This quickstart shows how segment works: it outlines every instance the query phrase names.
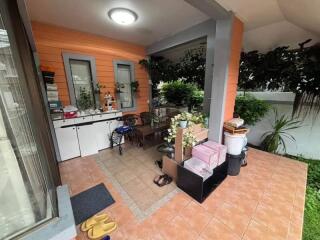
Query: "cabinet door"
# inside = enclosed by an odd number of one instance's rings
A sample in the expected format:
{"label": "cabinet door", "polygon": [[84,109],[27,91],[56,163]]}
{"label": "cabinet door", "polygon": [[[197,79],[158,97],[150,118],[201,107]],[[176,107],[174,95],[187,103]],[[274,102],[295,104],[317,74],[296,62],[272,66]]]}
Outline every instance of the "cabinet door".
{"label": "cabinet door", "polygon": [[93,124],[94,126],[96,139],[98,150],[104,149],[110,147],[110,133],[109,135],[110,129],[110,121],[104,121],[100,122],[97,122]]}
{"label": "cabinet door", "polygon": [[80,156],[80,152],[78,140],[76,126],[71,126],[73,127],[57,128],[55,129],[58,145],[59,150],[61,158],[62,161]]}
{"label": "cabinet door", "polygon": [[93,124],[89,124],[85,125],[77,126],[77,130],[79,143],[81,156],[86,156],[98,153],[98,148],[95,133],[96,132]]}

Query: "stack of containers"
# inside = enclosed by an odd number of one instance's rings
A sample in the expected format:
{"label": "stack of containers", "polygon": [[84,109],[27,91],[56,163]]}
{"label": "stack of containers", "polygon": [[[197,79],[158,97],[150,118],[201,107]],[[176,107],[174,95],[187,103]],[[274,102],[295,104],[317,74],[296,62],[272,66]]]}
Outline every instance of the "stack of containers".
{"label": "stack of containers", "polygon": [[184,167],[189,170],[202,177],[204,181],[212,175],[215,168],[225,162],[227,149],[226,146],[220,144],[212,141],[208,141],[204,143],[193,147],[192,152],[192,158],[184,162]]}
{"label": "stack of containers", "polygon": [[63,115],[61,102],[59,99],[58,92],[58,88],[54,81],[54,79],[55,73],[48,67],[41,66],[42,73],[43,79],[45,83],[46,93],[49,107],[52,119],[61,119]]}
{"label": "stack of containers", "polygon": [[245,122],[239,118],[235,118],[231,120],[224,123],[224,142],[227,147],[228,170],[228,175],[235,176],[239,174],[241,166],[245,166],[246,164],[247,146],[246,148],[247,142],[246,134],[249,130],[242,126]]}

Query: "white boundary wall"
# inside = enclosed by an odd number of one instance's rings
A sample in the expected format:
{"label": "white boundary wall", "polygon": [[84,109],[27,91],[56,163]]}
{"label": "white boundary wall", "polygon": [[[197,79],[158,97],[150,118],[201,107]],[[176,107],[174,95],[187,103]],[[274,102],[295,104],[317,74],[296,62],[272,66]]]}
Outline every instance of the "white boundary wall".
{"label": "white boundary wall", "polygon": [[[287,153],[293,155],[298,155],[300,154],[304,157],[309,158],[316,159],[320,160],[320,116],[312,123],[312,118],[308,117],[303,120],[301,128],[289,131],[295,138],[296,140],[295,144],[289,141],[286,141],[287,149]],[[265,100],[272,104],[278,111],[279,115],[284,114],[291,116],[292,108],[294,97],[294,93],[286,92],[250,92],[252,95],[259,99]],[[265,131],[272,130],[271,125],[274,121],[274,114],[272,109],[264,118],[253,126],[249,126],[250,132],[248,135],[248,142],[255,145],[259,145],[262,141],[261,137]],[[242,94],[239,91],[238,94]]]}

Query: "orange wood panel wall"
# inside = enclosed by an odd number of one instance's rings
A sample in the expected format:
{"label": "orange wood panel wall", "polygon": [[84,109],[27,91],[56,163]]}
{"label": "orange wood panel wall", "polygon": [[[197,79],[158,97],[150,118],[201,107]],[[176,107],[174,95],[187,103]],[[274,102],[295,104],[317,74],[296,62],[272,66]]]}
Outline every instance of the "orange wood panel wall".
{"label": "orange wood panel wall", "polygon": [[146,57],[145,47],[122,41],[104,37],[46,24],[38,22],[32,22],[32,27],[37,49],[39,56],[41,65],[52,68],[55,72],[55,82],[57,83],[60,99],[64,105],[70,104],[69,94],[68,89],[62,54],[64,52],[80,54],[91,56],[95,58],[96,62],[96,70],[97,82],[107,87],[100,90],[102,91],[100,98],[102,102],[104,94],[109,91],[115,96],[115,77],[113,65],[113,60],[124,60],[134,62],[135,68],[135,77],[139,84],[139,90],[136,94],[137,100],[137,112],[148,111],[149,88],[148,87],[148,76],[145,70],[138,64],[139,60]]}
{"label": "orange wood panel wall", "polygon": [[234,108],[235,104],[235,100],[237,93],[237,88],[239,72],[240,58],[241,50],[242,46],[243,28],[243,24],[238,18],[234,17],[232,33],[231,48],[228,73],[228,79],[226,93],[225,107],[224,120],[226,121],[232,119],[233,117]]}

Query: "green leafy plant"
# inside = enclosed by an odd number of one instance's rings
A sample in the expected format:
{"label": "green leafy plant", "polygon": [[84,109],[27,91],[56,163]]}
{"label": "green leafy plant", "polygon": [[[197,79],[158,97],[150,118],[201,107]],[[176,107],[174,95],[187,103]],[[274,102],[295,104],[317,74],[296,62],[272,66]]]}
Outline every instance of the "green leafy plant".
{"label": "green leafy plant", "polygon": [[241,56],[238,88],[244,91],[253,90],[266,91],[264,90],[275,91],[287,91],[294,92],[295,96],[292,114],[294,116],[313,114],[314,118],[316,118],[320,112],[320,43],[314,45],[310,47],[306,47],[304,46],[312,40],[309,39],[299,44],[299,48],[293,50],[286,46],[278,47],[266,53],[260,53],[257,51],[253,51],[241,54]]}
{"label": "green leafy plant", "polygon": [[[170,127],[168,130],[169,135],[164,139],[169,143],[173,143],[176,137],[177,129],[180,125],[180,121],[188,121],[188,126],[192,126],[195,124],[200,124],[204,125],[204,122],[205,116],[200,113],[194,113],[184,112],[182,113],[177,115],[172,118],[171,117],[171,122]],[[188,146],[192,146],[196,143],[196,139],[190,130],[187,130],[186,134],[184,134],[183,142],[183,146],[187,147]]]}
{"label": "green leafy plant", "polygon": [[194,84],[188,83],[186,83],[180,80],[176,80],[178,81],[174,81],[168,82],[163,84],[161,90],[161,94],[168,103],[172,103],[176,105],[177,106],[185,106],[189,105],[194,92],[195,90],[196,92],[197,88]]}
{"label": "green leafy plant", "polygon": [[174,68],[174,64],[169,60],[163,57],[159,56],[151,56],[150,58],[146,59],[140,59],[139,64],[147,71],[152,82],[152,96],[156,98],[159,94],[159,89],[158,91],[157,86],[160,82],[164,82],[171,81],[177,79],[176,72]]}
{"label": "green leafy plant", "polygon": [[199,46],[201,47],[193,48],[189,49],[185,52],[183,57],[179,59],[179,61],[174,67],[176,74],[177,78],[181,78],[184,82],[191,83],[195,83],[202,89],[204,89],[205,74],[206,62],[206,48],[203,46]]}
{"label": "green leafy plant", "polygon": [[99,83],[96,83],[96,87],[95,87],[94,91],[96,94],[100,94],[101,93],[101,89],[106,87],[106,86]]}
{"label": "green leafy plant", "polygon": [[277,111],[275,109],[274,111],[275,119],[273,124],[272,126],[273,130],[269,131],[268,131],[262,135],[263,140],[261,144],[262,149],[269,152],[276,153],[277,153],[280,146],[281,146],[285,154],[286,152],[286,148],[285,139],[294,142],[296,141],[294,137],[289,133],[288,132],[289,130],[293,130],[298,128],[301,127],[301,122],[298,120],[294,118],[293,119],[288,117],[289,116],[283,115],[279,116]]}
{"label": "green leafy plant", "polygon": [[304,162],[308,164],[308,169],[307,184],[305,204],[304,218],[303,227],[303,240],[312,240],[319,239],[320,233],[319,223],[320,221],[320,160],[306,159],[301,156],[285,155],[287,157]]}
{"label": "green leafy plant", "polygon": [[173,81],[180,78],[183,82],[196,84],[202,89],[204,89],[206,56],[206,49],[203,45],[199,47],[186,50],[183,55],[176,64],[172,61],[161,56],[152,56],[149,58],[140,60],[139,63],[142,67],[146,69],[152,82],[152,96],[157,97],[159,93],[157,86],[160,82],[168,82]]}
{"label": "green leafy plant", "polygon": [[80,95],[78,101],[77,101],[79,109],[82,110],[86,110],[93,107],[93,101],[91,93],[84,88],[80,87]]}
{"label": "green leafy plant", "polygon": [[252,125],[253,125],[260,120],[267,114],[271,107],[272,106],[265,101],[261,100],[260,100],[249,94],[244,94],[246,95],[238,95],[236,98],[235,107],[234,112],[240,115],[240,117],[244,120],[245,124]]}
{"label": "green leafy plant", "polygon": [[195,89],[192,94],[191,98],[190,99],[190,105],[192,108],[196,108],[200,107],[203,103],[204,99],[204,92],[203,90]]}
{"label": "green leafy plant", "polygon": [[181,121],[186,121],[190,120],[192,116],[191,115],[191,114],[187,112],[183,112],[178,116],[180,116],[179,119]]}
{"label": "green leafy plant", "polygon": [[125,88],[125,84],[123,83],[118,83],[118,81],[115,85],[115,88],[117,93],[121,93],[121,89],[124,89]]}
{"label": "green leafy plant", "polygon": [[137,81],[133,81],[129,84],[131,84],[131,88],[133,92],[137,92],[139,87],[139,82]]}
{"label": "green leafy plant", "polygon": [[[320,233],[319,223],[320,221],[320,193],[317,189],[307,186],[305,205],[304,219],[303,240],[312,240],[319,239]],[[310,176],[308,173],[308,177]],[[320,171],[320,169],[317,170]]]}

